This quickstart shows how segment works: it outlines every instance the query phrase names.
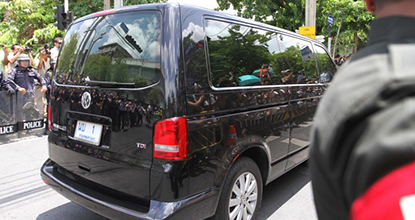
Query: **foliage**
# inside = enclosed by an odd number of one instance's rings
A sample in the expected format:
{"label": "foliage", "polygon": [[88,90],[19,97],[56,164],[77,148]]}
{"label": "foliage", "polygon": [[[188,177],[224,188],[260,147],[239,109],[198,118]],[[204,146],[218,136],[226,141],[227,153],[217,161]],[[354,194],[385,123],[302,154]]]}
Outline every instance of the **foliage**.
{"label": "foliage", "polygon": [[103,81],[118,82],[135,83],[136,86],[146,86],[150,83],[146,79],[146,78],[139,74],[135,71],[129,71],[128,67],[123,58],[113,58],[108,55],[94,54],[89,55],[83,71],[84,78],[86,75],[90,80]]}
{"label": "foliage", "polygon": [[[343,52],[354,45],[355,37],[356,32],[359,42],[362,47],[368,38],[369,24],[375,17],[366,11],[364,1],[344,0],[318,0],[317,4],[316,29],[317,35],[323,35],[328,36],[327,14],[332,13],[335,23],[331,30],[332,36],[336,36],[340,21],[342,21],[342,25],[339,36],[340,48]],[[305,0],[217,0],[219,7],[217,10],[228,10],[232,4],[234,9],[238,11],[238,16],[252,19],[263,22],[292,31],[298,30],[299,27],[304,25],[305,21]]]}
{"label": "foliage", "polygon": [[234,9],[238,11],[238,16],[252,19],[270,24],[276,26],[282,27],[289,30],[293,31],[303,24],[305,19],[304,12],[305,0],[237,0],[216,0],[219,6],[218,10],[225,10],[229,9],[231,5]]}
{"label": "foliage", "polygon": [[221,35],[217,41],[211,41],[209,44],[209,51],[212,51],[210,57],[214,79],[216,81],[225,74],[226,74],[230,71],[235,71],[241,73],[251,73],[255,70],[260,68],[263,63],[269,63],[268,50],[266,45],[262,44],[257,44],[258,41],[264,42],[263,36],[251,29],[245,35],[239,31],[239,26],[236,25],[229,30],[229,36],[221,37]]}
{"label": "foliage", "polygon": [[72,72],[74,68],[75,58],[75,52],[77,47],[78,41],[78,35],[79,34],[75,33],[70,38],[68,42],[65,42],[64,47],[62,50],[58,64],[58,68],[60,72],[64,73],[68,73]]}
{"label": "foliage", "polygon": [[54,20],[54,12],[53,8],[59,2],[55,0],[29,1],[27,0],[14,0],[0,5],[0,17],[3,17],[3,21],[0,25],[0,42],[7,45],[11,45],[15,43],[19,43],[23,45],[28,45],[32,47],[38,48],[42,46],[46,43],[50,43],[56,35],[62,35],[63,33],[53,26]]}
{"label": "foliage", "polygon": [[[128,65],[120,58],[112,60],[111,56],[96,54],[92,54],[88,56],[87,61],[83,70],[84,75],[88,77],[91,80],[104,81],[127,82],[134,82],[138,86],[145,86],[148,84],[147,79],[135,72],[128,71]],[[77,46],[78,42],[78,34],[74,33],[70,38],[68,42],[64,45],[58,65],[58,70],[60,73],[59,75],[62,77],[61,82],[63,82],[67,79],[73,82],[80,82],[82,77],[83,76],[78,75],[81,73],[75,71],[75,59]]]}
{"label": "foliage", "polygon": [[[374,20],[374,16],[367,12],[365,8],[365,4],[363,1],[343,0],[325,0],[323,3],[324,7],[322,7],[321,14],[322,15],[319,19],[319,25],[326,23],[326,15],[331,12],[334,18],[335,24],[332,30],[332,36],[336,36],[339,26],[340,22],[342,22],[340,33],[338,37],[341,48],[344,52],[353,46],[364,46],[368,38],[368,33],[370,29],[370,23]],[[323,33],[327,33],[328,26],[324,26],[323,30],[322,28]],[[355,40],[359,41],[358,45],[353,45],[355,44]],[[355,39],[355,33],[357,38]]]}
{"label": "foliage", "polygon": [[[236,83],[234,77],[246,75],[259,75],[258,69],[267,68],[271,75],[271,80],[273,84],[290,83],[295,83],[297,79],[286,75],[288,72],[282,70],[291,69],[294,75],[301,75],[306,78],[312,78],[317,76],[317,72],[316,63],[308,44],[298,43],[294,43],[291,37],[272,34],[271,32],[261,32],[251,28],[247,29],[237,25],[232,26],[226,31],[220,26],[222,30],[219,34],[215,34],[209,35],[210,30],[218,29],[214,27],[211,29],[209,24],[207,28],[208,38],[212,37],[209,43],[209,54],[212,76],[214,85],[223,87],[229,86],[233,83]],[[284,49],[276,49],[277,40],[281,42],[281,45],[284,45]],[[294,82],[281,81],[284,77],[288,78]],[[230,72],[237,74],[232,76]]]}
{"label": "foliage", "polygon": [[[102,0],[78,0],[73,3],[70,0],[70,9],[74,14],[74,18],[79,18],[84,16],[98,11],[102,11],[104,8],[104,1]],[[168,0],[123,0],[124,6],[133,5],[143,4],[156,3],[163,3],[167,1]]]}
{"label": "foliage", "polygon": [[[44,44],[48,43],[52,46],[53,39],[58,36],[63,36],[64,32],[57,29],[55,25],[56,21],[54,17],[55,15],[54,7],[58,5],[63,5],[64,0],[14,0],[7,2],[0,2],[0,31],[0,44],[4,44],[10,46],[15,43],[18,43],[22,45],[27,45],[33,48],[37,49],[44,46]],[[74,14],[75,19],[86,15],[92,13],[103,10],[103,0],[75,0],[73,1],[69,1],[69,8]],[[124,0],[124,5],[141,4],[161,2],[166,2],[166,0]]]}
{"label": "foliage", "polygon": [[73,12],[74,14],[74,18],[79,18],[89,14],[103,10],[103,5],[104,7],[103,0],[78,0],[73,3],[70,0],[69,6],[69,10]]}

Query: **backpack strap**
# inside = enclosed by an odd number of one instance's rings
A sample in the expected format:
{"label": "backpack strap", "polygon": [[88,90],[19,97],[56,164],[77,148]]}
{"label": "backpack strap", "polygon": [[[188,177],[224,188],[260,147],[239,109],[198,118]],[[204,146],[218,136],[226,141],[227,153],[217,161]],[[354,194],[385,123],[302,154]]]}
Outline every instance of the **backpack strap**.
{"label": "backpack strap", "polygon": [[387,48],[389,48],[390,56],[392,67],[392,71],[395,75],[396,78],[406,78],[411,77],[409,78],[415,77],[415,63],[414,59],[415,53],[415,44],[394,44],[396,45],[391,45]]}

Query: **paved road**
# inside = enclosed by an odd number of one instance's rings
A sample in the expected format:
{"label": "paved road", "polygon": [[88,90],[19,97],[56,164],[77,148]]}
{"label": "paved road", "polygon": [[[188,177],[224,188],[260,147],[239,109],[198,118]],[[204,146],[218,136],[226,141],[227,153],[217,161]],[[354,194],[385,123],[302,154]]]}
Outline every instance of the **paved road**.
{"label": "paved road", "polygon": [[[71,220],[75,219],[98,220],[106,219],[78,205],[73,203],[56,193],[43,183],[40,177],[39,171],[41,166],[48,156],[47,147],[47,137],[35,138],[14,143],[0,145],[0,220],[11,220],[15,219],[24,220]],[[271,219],[294,220],[300,219],[309,220],[317,219],[312,198],[310,181],[307,164],[302,164],[272,183],[265,187],[263,205],[260,211],[258,220]]]}

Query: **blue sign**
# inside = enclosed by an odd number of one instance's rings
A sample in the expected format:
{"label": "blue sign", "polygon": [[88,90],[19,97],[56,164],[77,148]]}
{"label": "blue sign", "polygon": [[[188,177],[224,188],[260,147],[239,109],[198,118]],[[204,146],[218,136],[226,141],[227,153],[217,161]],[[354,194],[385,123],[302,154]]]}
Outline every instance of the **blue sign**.
{"label": "blue sign", "polygon": [[333,17],[329,15],[328,15],[327,19],[327,23],[331,25],[333,25],[334,21]]}

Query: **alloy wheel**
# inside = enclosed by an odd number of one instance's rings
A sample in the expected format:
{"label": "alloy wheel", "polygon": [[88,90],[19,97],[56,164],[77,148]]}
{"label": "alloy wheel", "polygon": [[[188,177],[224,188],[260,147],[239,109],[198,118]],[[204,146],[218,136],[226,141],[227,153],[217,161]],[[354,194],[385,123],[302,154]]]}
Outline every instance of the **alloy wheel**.
{"label": "alloy wheel", "polygon": [[229,200],[229,204],[228,211],[230,220],[250,220],[253,216],[257,205],[258,195],[258,185],[257,181],[254,175],[249,172],[245,172],[240,175],[236,180],[233,185],[230,196]]}

